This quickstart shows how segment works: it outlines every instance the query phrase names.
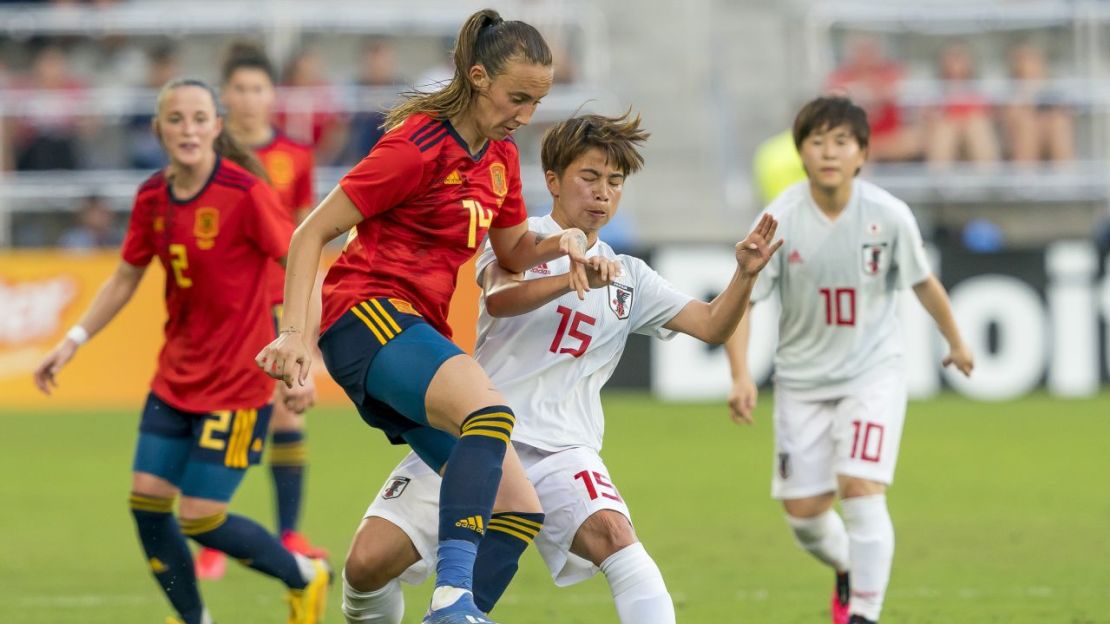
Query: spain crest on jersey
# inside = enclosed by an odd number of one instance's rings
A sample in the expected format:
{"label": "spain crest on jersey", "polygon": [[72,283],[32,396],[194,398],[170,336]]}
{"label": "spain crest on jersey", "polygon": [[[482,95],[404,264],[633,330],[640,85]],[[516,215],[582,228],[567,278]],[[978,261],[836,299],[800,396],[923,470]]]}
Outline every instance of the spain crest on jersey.
{"label": "spain crest on jersey", "polygon": [[498,162],[490,165],[489,169],[491,177],[491,181],[492,189],[497,196],[503,197],[508,194],[508,189],[506,169],[503,163]]}
{"label": "spain crest on jersey", "polygon": [[612,282],[608,287],[608,296],[609,306],[618,319],[623,320],[629,318],[634,296],[634,288],[616,282]]}
{"label": "spain crest on jersey", "polygon": [[863,273],[867,275],[878,275],[885,267],[888,262],[887,243],[884,242],[880,243],[863,243],[861,256]]}
{"label": "spain crest on jersey", "polygon": [[194,231],[197,247],[201,249],[210,249],[214,246],[215,240],[219,232],[219,210],[213,207],[203,207],[197,209],[195,214]]}
{"label": "spain crest on jersey", "polygon": [[266,171],[272,185],[279,189],[286,189],[293,181],[295,173],[294,164],[292,156],[287,153],[279,151],[274,151],[266,155],[264,163]]}

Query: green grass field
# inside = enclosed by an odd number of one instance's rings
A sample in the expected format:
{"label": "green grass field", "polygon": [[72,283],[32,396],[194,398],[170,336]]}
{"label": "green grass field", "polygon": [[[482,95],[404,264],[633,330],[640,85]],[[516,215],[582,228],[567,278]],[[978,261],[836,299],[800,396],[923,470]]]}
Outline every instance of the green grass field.
{"label": "green grass field", "polygon": [[[1039,396],[1015,403],[979,404],[951,397],[911,404],[896,485],[889,495],[899,542],[884,623],[1110,623],[1110,465],[1105,448],[1110,437],[1110,394],[1088,401],[1061,401]],[[612,395],[606,400],[609,426],[604,454],[613,476],[632,509],[640,537],[659,563],[678,606],[678,621],[693,624],[748,622],[796,623],[824,622],[832,575],[795,547],[777,506],[768,497],[771,456],[769,400],[760,405],[760,424],[748,430],[732,425],[720,405],[666,405],[638,395]],[[170,610],[145,568],[127,508],[130,458],[139,407],[122,412],[3,414],[0,460],[0,623],[161,623]],[[310,415],[311,467],[304,527],[314,540],[330,548],[338,566],[360,515],[402,453],[346,410],[328,409]],[[617,622],[607,587],[602,577],[568,589],[556,589],[533,551],[495,614],[504,624],[587,624]],[[286,620],[280,584],[234,566],[223,581],[201,585],[211,611],[220,624],[278,623]],[[272,523],[268,471],[256,469],[248,477],[232,509]],[[430,588],[409,588],[407,622],[419,623]],[[342,622],[337,588],[333,587],[328,621]]]}

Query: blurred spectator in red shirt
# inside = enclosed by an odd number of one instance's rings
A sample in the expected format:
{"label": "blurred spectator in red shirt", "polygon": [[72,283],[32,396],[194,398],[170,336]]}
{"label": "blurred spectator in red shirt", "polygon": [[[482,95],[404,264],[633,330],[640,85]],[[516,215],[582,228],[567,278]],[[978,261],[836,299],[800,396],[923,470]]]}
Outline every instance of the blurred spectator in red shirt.
{"label": "blurred spectator in red shirt", "polygon": [[956,160],[964,159],[980,163],[990,163],[999,160],[999,145],[991,117],[991,105],[973,83],[975,76],[975,66],[971,51],[965,43],[957,42],[944,47],[939,58],[939,77],[942,82],[943,97],[941,104],[930,109],[927,114],[925,149],[927,161],[938,166],[945,166]]}
{"label": "blurred spectator in red shirt", "polygon": [[1022,43],[1009,50],[1010,76],[1016,83],[1013,97],[1003,110],[1002,119],[1005,138],[1010,158],[1018,163],[1032,163],[1044,159],[1057,162],[1070,161],[1075,159],[1075,142],[1073,116],[1061,92],[1052,90],[1046,83],[1048,76],[1047,63],[1042,49],[1030,43]]}
{"label": "blurred spectator in red shirt", "polygon": [[278,93],[284,101],[283,111],[276,116],[278,124],[289,137],[302,143],[313,146],[317,164],[333,164],[346,144],[344,116],[336,111],[338,100],[333,86],[325,74],[322,55],[316,47],[306,46],[295,53],[287,64],[282,85],[296,90]]}
{"label": "blurred spectator in red shirt", "polygon": [[880,42],[871,36],[859,34],[851,37],[847,42],[844,63],[834,70],[827,79],[826,90],[845,93],[866,110],[871,129],[869,156],[872,161],[894,161],[915,159],[921,155],[922,148],[919,128],[907,122],[898,102],[899,88],[905,73],[904,67],[899,63],[885,57]]}

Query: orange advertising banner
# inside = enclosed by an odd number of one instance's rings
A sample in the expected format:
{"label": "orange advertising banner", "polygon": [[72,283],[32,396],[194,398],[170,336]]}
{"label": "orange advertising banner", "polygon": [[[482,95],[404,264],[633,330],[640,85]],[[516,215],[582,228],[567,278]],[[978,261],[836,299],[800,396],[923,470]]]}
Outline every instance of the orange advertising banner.
{"label": "orange advertising banner", "polygon": [[[148,391],[162,340],[162,329],[166,316],[163,301],[164,272],[156,262],[149,268],[136,294],[122,312],[101,332],[84,345],[58,376],[59,386],[49,398],[39,392],[32,381],[33,370],[83,314],[103,282],[108,279],[120,261],[117,253],[76,254],[44,250],[0,253],[0,414],[14,409],[139,408]],[[454,330],[456,343],[471,353],[475,339],[479,290],[475,282],[473,260],[461,268],[449,320]],[[341,404],[347,401],[343,391],[331,381],[320,361],[313,366],[320,404]]]}

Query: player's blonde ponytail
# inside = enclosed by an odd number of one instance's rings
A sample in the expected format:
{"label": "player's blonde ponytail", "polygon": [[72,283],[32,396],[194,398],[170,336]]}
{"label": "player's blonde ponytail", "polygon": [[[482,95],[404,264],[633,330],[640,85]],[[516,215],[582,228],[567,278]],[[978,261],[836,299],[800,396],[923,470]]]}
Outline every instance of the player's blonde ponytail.
{"label": "player's blonde ponytail", "polygon": [[452,80],[443,88],[435,92],[409,91],[404,94],[404,100],[388,112],[383,126],[387,129],[394,129],[412,114],[425,113],[437,118],[448,119],[465,112],[478,92],[467,74],[473,65],[482,65],[490,77],[498,76],[510,60],[518,60],[547,67],[552,66],[552,53],[542,36],[533,26],[521,21],[505,21],[494,9],[485,9],[472,14],[461,27],[453,53],[454,71]]}

